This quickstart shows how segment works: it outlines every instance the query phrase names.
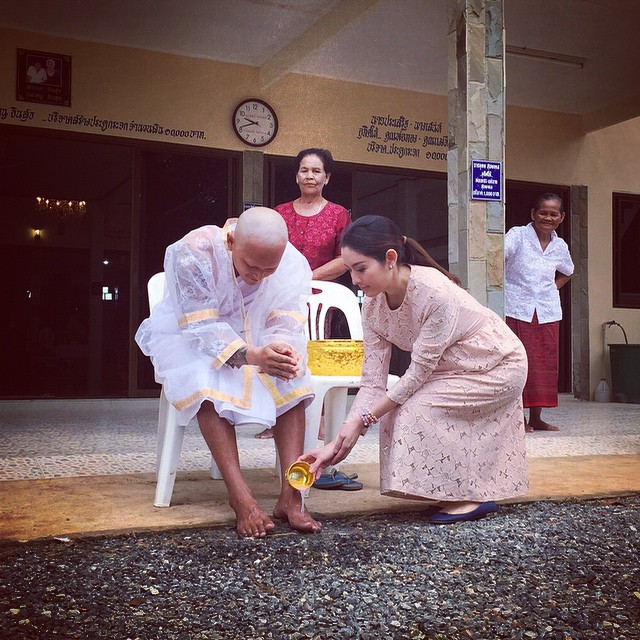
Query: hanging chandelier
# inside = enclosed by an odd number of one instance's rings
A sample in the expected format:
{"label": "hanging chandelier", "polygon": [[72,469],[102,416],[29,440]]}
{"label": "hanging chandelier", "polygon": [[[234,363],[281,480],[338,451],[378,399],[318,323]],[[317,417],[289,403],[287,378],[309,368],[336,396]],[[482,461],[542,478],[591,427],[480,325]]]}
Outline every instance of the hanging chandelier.
{"label": "hanging chandelier", "polygon": [[82,217],[86,212],[87,203],[83,200],[76,200],[48,198],[38,196],[36,199],[36,209],[39,211],[53,213],[61,217]]}

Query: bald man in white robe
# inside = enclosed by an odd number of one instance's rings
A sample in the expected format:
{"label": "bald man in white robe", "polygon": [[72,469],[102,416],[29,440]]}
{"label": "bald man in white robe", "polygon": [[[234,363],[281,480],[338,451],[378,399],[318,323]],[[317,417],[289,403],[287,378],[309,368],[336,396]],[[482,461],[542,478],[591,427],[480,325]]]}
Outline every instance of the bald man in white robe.
{"label": "bald man in white robe", "polygon": [[[304,407],[313,397],[306,361],[306,339],[304,330],[307,314],[306,300],[311,291],[311,272],[307,261],[288,241],[286,224],[276,211],[262,206],[246,210],[237,220],[228,220],[223,229],[212,225],[194,230],[167,249],[165,259],[166,286],[164,298],[141,325],[136,335],[136,341],[144,353],[151,357],[158,379],[162,381],[166,396],[176,409],[179,423],[185,425],[195,416],[227,487],[230,505],[235,512],[238,535],[248,537],[265,537],[274,527],[273,521],[258,505],[240,469],[235,427],[249,423],[272,428],[283,472],[302,454],[304,439]],[[272,513],[275,518],[286,520],[294,530],[317,532],[322,526],[305,510],[301,510],[301,496],[282,477],[280,495]]]}

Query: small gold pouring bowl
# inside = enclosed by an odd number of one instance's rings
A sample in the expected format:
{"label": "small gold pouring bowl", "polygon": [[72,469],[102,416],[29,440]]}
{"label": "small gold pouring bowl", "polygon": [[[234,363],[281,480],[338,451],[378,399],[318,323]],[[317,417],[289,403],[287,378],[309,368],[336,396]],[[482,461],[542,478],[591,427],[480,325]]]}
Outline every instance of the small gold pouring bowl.
{"label": "small gold pouring bowl", "polygon": [[309,463],[302,461],[296,461],[286,470],[286,479],[293,488],[300,491],[305,491],[311,487],[315,480],[315,476],[309,470]]}

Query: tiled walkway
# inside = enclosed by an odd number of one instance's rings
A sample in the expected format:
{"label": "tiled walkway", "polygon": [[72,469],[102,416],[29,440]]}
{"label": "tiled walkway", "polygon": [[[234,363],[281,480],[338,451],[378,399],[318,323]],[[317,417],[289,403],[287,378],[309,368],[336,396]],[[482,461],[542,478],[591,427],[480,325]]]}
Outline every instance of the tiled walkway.
{"label": "tiled walkway", "polygon": [[[155,472],[157,400],[76,400],[0,401],[0,480],[17,480]],[[640,405],[607,403],[581,402],[563,394],[558,408],[544,411],[544,417],[562,427],[558,433],[537,432],[526,436],[528,457],[537,458],[593,455],[640,454]],[[242,466],[249,468],[270,468],[274,461],[274,449],[272,440],[258,440],[253,437],[258,429],[245,428],[239,431],[238,438]],[[209,454],[195,422],[187,427],[179,471],[206,470],[209,464]],[[377,433],[373,430],[353,451],[347,462],[357,464],[378,462]]]}

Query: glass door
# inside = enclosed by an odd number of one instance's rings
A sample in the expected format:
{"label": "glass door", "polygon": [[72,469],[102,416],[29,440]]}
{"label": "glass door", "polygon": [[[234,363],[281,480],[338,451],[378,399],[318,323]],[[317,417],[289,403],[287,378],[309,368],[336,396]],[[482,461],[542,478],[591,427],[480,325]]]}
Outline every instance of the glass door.
{"label": "glass door", "polygon": [[0,133],[0,213],[3,229],[0,251],[0,295],[5,304],[0,327],[0,377],[4,380],[1,397],[91,397],[127,395],[127,354],[119,349],[128,332],[130,227],[131,213],[131,150],[124,145],[95,143],[79,139],[66,139],[39,133],[2,129]]}
{"label": "glass door", "polygon": [[0,398],[122,397],[158,394],[149,363],[132,340],[140,321],[147,316],[146,283],[151,274],[161,270],[165,247],[192,229],[204,224],[220,224],[238,212],[238,155],[191,148],[0,126],[0,219],[3,231],[0,241],[0,295],[4,312],[0,319]]}
{"label": "glass door", "polygon": [[[132,329],[132,333],[149,313],[146,286],[150,277],[163,269],[164,254],[167,247],[181,238],[191,230],[206,225],[223,226],[227,219],[239,215],[238,179],[239,171],[239,160],[235,157],[167,150],[161,151],[145,150],[140,152],[140,198],[138,308],[137,318]],[[159,386],[154,382],[153,371],[150,361],[134,346],[137,373],[135,377],[139,392],[143,394],[156,393]]]}

